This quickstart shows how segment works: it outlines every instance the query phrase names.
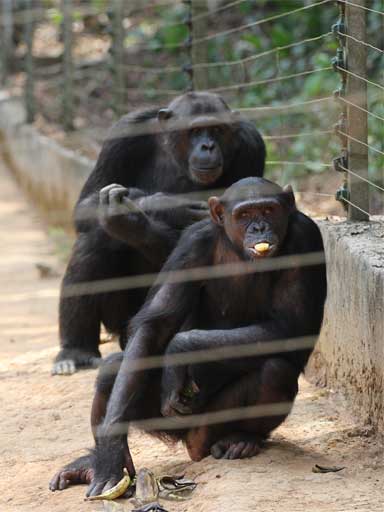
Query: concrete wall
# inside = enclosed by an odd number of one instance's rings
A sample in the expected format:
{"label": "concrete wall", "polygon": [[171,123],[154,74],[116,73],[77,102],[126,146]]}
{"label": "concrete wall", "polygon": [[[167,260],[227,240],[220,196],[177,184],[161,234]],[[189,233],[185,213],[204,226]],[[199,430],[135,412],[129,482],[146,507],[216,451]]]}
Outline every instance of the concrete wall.
{"label": "concrete wall", "polygon": [[371,223],[338,223],[322,222],[320,227],[325,241],[328,276],[328,295],[325,318],[321,335],[310,365],[309,374],[315,381],[343,391],[354,410],[364,422],[373,424],[384,434],[384,218],[373,218]]}
{"label": "concrete wall", "polygon": [[[350,400],[351,405],[364,421],[372,423],[384,433],[384,394],[383,387],[384,365],[384,218],[368,224],[357,224],[322,222],[321,227],[325,243],[328,268],[328,278],[329,290],[324,325],[318,346],[310,363],[308,373],[311,379],[343,391]],[[33,127],[24,124],[24,110],[20,101],[0,96],[0,149],[20,183],[38,202],[46,207],[49,212],[63,210],[63,218],[68,219],[83,183],[91,170],[94,162],[79,156],[38,133]]]}
{"label": "concrete wall", "polygon": [[21,101],[16,98],[11,99],[4,94],[0,95],[0,150],[4,158],[21,185],[36,201],[39,205],[51,213],[57,214],[58,222],[62,219],[69,218],[68,214],[72,209],[77,199],[82,186],[93,167],[94,162],[71,151],[62,147],[54,141],[39,133],[33,126],[24,124],[25,112]]}

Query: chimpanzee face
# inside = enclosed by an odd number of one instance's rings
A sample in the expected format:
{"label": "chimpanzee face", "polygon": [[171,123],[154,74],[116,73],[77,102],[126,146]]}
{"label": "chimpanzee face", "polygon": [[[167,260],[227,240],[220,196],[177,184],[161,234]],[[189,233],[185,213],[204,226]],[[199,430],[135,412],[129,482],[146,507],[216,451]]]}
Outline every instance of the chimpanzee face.
{"label": "chimpanzee face", "polygon": [[290,187],[275,195],[265,196],[261,194],[255,194],[251,197],[234,201],[223,202],[216,198],[210,198],[209,203],[212,219],[224,229],[226,235],[238,252],[243,255],[245,259],[256,259],[270,257],[276,254],[283,243],[288,229],[289,215],[294,207],[294,196]]}
{"label": "chimpanzee face", "polygon": [[[221,124],[214,119],[209,119],[202,120],[198,117],[191,125],[187,135],[189,148],[188,153],[188,169],[189,175],[192,181],[205,185],[209,185],[217,181],[223,173],[224,167],[225,152],[223,148],[230,143],[232,133],[229,125]],[[205,126],[204,122],[211,123]]]}
{"label": "chimpanzee face", "polygon": [[230,162],[234,153],[234,137],[235,125],[231,121],[231,112],[225,104],[218,96],[205,93],[191,93],[180,98],[166,109],[160,109],[159,114],[159,121],[167,120],[166,126],[171,130],[165,134],[167,148],[179,165],[193,182],[203,186],[208,186],[217,182]]}

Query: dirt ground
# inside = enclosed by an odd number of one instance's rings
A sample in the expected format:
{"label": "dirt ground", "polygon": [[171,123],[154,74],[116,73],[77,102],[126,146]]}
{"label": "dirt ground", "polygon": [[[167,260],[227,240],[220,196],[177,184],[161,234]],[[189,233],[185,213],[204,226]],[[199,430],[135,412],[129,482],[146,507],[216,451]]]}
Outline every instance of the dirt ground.
{"label": "dirt ground", "polygon": [[[0,163],[0,244],[1,248],[0,271],[1,307],[0,328],[0,404],[1,416],[0,455],[0,510],[5,512],[38,510],[42,512],[81,511],[129,511],[134,507],[127,500],[109,504],[83,502],[85,487],[74,487],[63,492],[50,493],[47,482],[56,470],[92,445],[89,423],[89,414],[95,371],[85,371],[70,377],[50,377],[51,361],[57,350],[57,301],[60,277],[40,278],[35,263],[46,263],[62,272],[52,241],[48,239],[38,214],[32,209]],[[382,488],[384,473],[382,447],[369,428],[356,424],[348,413],[341,398],[330,390],[316,389],[302,378],[300,393],[292,414],[286,423],[276,431],[260,456],[242,461],[216,461],[210,457],[199,463],[190,462],[182,445],[172,448],[135,431],[130,439],[136,468],[148,467],[158,474],[184,474],[196,480],[198,487],[190,500],[185,502],[162,502],[169,512],[257,511],[264,512],[311,512],[383,511],[384,507]],[[314,474],[311,468],[316,464],[346,467],[338,473]],[[102,346],[104,354],[117,348],[113,343]]]}

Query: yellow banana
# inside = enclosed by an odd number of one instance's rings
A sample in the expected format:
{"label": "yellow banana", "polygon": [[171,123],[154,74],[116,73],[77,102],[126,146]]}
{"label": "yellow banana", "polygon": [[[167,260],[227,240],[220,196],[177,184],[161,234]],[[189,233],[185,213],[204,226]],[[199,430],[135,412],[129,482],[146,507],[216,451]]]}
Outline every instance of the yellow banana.
{"label": "yellow banana", "polygon": [[254,247],[256,251],[261,253],[269,250],[270,244],[268,243],[259,243],[254,246]]}
{"label": "yellow banana", "polygon": [[116,499],[120,497],[125,493],[129,486],[131,482],[130,477],[126,468],[123,469],[124,474],[123,478],[113,487],[102,494],[101,495],[93,496],[84,499],[88,501],[101,500],[112,500]]}

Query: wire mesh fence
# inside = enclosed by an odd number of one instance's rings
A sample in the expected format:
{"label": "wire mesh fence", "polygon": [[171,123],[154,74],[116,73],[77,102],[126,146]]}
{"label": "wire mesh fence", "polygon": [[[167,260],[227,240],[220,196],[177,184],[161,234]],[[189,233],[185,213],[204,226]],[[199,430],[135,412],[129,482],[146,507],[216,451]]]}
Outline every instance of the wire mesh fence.
{"label": "wire mesh fence", "polygon": [[[371,213],[382,212],[383,159],[383,43],[382,32],[384,19],[382,1],[364,2],[339,2],[328,0],[307,3],[300,1],[258,3],[252,0],[220,2],[187,1],[181,2],[146,2],[58,0],[42,3],[37,0],[3,1],[1,5],[2,42],[1,47],[2,81],[25,96],[28,121],[39,119],[68,130],[82,130],[98,142],[104,138],[106,128],[114,119],[138,106],[167,103],[176,95],[194,88],[217,92],[251,119],[257,120],[268,144],[270,176],[287,182],[308,172],[319,173],[329,164],[338,152],[337,138],[330,137],[331,126],[337,121],[338,109],[330,96],[340,81],[332,68],[331,57],[337,51],[338,59],[332,66],[340,75],[342,84],[337,95],[346,123],[337,129],[343,145],[341,158],[335,164],[346,176],[337,196],[345,205],[357,204],[361,210],[370,210],[368,192],[364,192],[365,199],[352,198],[357,180],[370,189]],[[359,147],[370,156],[361,170],[348,163],[348,152],[355,154]],[[352,56],[360,53],[366,70],[364,77],[351,69]],[[352,16],[364,29],[364,37],[358,37],[355,26],[349,29],[346,16]],[[365,115],[367,127],[354,134],[355,126],[360,126]]]}
{"label": "wire mesh fence", "polygon": [[[383,58],[383,39],[380,30],[384,17],[382,2],[375,0],[372,10],[363,0],[353,2],[324,0],[316,2],[259,2],[244,0],[211,4],[193,0],[181,2],[87,2],[71,0],[52,1],[47,8],[35,0],[12,2],[1,0],[2,43],[1,48],[2,82],[12,90],[24,94],[28,122],[35,122],[39,116],[70,131],[86,128],[91,136],[98,137],[113,120],[134,107],[155,103],[165,104],[174,96],[188,90],[201,89],[219,93],[246,117],[261,126],[269,148],[268,166],[270,174],[287,183],[301,167],[316,173],[334,167],[346,176],[337,197],[347,206],[351,220],[366,220],[374,209],[369,206],[368,190],[372,188],[371,204],[382,204],[384,151]],[[155,281],[172,283],[240,275],[254,272],[254,265],[232,264],[161,274],[160,281],[156,274],[80,283],[63,287],[62,297],[89,295],[151,286]],[[186,418],[185,425],[190,427],[234,419],[287,413],[292,405],[284,403],[212,414],[213,418]],[[182,354],[181,361],[172,364],[192,364],[203,361],[260,355],[260,347],[247,344],[246,348],[227,347],[227,351]],[[322,252],[269,260],[258,267],[259,272],[318,265],[325,261]],[[265,354],[313,347],[314,338],[295,338],[269,345]],[[341,110],[341,119],[335,128],[342,145],[342,155],[331,161],[340,150],[336,139],[329,136]],[[175,420],[160,418],[160,427],[153,418],[151,428],[173,428]],[[140,369],[163,366],[161,359],[145,360]],[[136,123],[136,134],[148,134],[148,123]],[[186,118],[173,129],[180,130],[189,123]],[[336,94],[339,105],[334,102],[333,90],[342,82]],[[90,208],[84,214],[94,217],[98,212]]]}

